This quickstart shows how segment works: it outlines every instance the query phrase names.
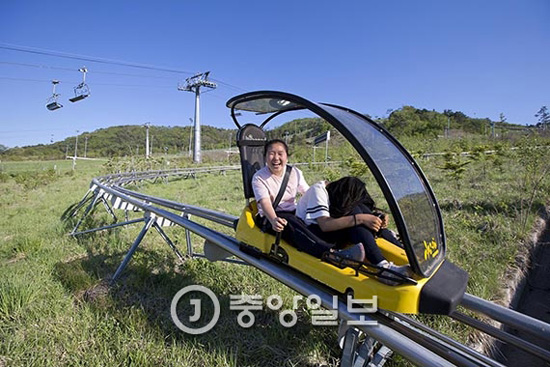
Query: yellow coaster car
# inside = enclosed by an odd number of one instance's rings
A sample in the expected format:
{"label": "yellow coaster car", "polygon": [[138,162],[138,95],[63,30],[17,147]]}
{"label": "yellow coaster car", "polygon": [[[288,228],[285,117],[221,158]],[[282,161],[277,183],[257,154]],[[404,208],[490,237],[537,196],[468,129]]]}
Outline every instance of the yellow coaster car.
{"label": "yellow coaster car", "polygon": [[[443,224],[439,207],[429,184],[416,162],[398,141],[380,125],[361,114],[342,107],[312,102],[288,93],[269,91],[259,91],[236,96],[228,101],[227,105],[238,128],[237,141],[240,150],[244,191],[247,203],[236,226],[236,238],[243,244],[240,249],[286,263],[289,266],[330,287],[340,294],[352,294],[357,299],[370,299],[377,295],[378,308],[403,313],[451,314],[460,302],[465,291],[468,277],[467,273],[445,259],[446,248]],[[308,109],[325,120],[340,132],[360,154],[380,186],[391,211],[403,248],[382,239],[377,239],[377,243],[386,259],[398,265],[408,264],[414,274],[389,286],[378,279],[385,276],[376,267],[361,263],[332,261],[328,258],[320,259],[299,250],[290,244],[260,230],[254,220],[257,212],[251,181],[253,174],[264,165],[263,149],[267,140],[263,128],[272,118],[285,112]],[[261,125],[247,124],[241,126],[237,119],[236,110],[254,112],[258,114],[271,114]]]}

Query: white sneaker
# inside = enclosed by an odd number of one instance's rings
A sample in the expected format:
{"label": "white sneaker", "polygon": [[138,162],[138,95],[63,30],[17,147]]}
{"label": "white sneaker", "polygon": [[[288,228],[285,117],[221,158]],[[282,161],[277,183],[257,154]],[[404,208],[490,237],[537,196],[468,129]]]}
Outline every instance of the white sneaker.
{"label": "white sneaker", "polygon": [[[398,266],[386,260],[384,260],[377,264],[377,266],[383,268],[378,275],[382,275],[386,278],[378,277],[378,280],[383,283],[389,285],[397,285],[402,283],[403,278],[393,273],[393,272],[397,273],[406,277],[410,277],[412,273],[411,269],[408,265]],[[385,271],[385,269],[389,270],[391,271]]]}

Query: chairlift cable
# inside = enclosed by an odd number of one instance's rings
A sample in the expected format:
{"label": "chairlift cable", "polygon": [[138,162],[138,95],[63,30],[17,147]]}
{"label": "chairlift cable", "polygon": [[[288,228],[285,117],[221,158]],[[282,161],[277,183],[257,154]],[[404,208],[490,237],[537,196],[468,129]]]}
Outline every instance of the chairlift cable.
{"label": "chairlift cable", "polygon": [[[94,82],[93,85],[96,86],[105,86],[135,88],[150,88],[173,89],[175,85],[158,85],[136,84],[129,84],[107,83],[100,83]],[[39,79],[17,78],[4,76],[0,76],[0,80],[7,80],[27,82],[52,83],[50,79]],[[67,80],[66,83],[71,84],[78,84],[80,81],[72,80]],[[216,94],[210,95],[216,98],[224,99],[224,97],[217,96]],[[217,89],[218,93],[220,91]]]}
{"label": "chairlift cable", "polygon": [[247,90],[230,84],[222,81],[218,79],[214,78],[209,79],[216,82],[219,84],[225,85],[227,87],[232,88],[236,90],[242,91],[246,91]]}
{"label": "chairlift cable", "polygon": [[95,57],[54,51],[8,44],[0,44],[0,49],[4,49],[22,52],[37,54],[56,57],[80,60],[99,63],[116,65],[152,70],[182,74],[196,74],[193,72],[187,71],[154,66],[154,65],[141,64]]}
{"label": "chairlift cable", "polygon": [[[134,63],[123,61],[113,60],[94,57],[74,54],[64,53],[55,51],[8,44],[0,44],[0,49],[5,49],[23,52],[38,54],[49,56],[64,58],[74,59],[99,63],[117,65],[152,70],[182,74],[190,74],[194,75],[197,73],[183,70],[172,69],[150,65]],[[226,86],[226,87],[233,88],[240,91],[244,91],[244,89],[222,81],[221,80],[212,78],[211,80],[217,82]]]}
{"label": "chairlift cable", "polygon": [[53,66],[43,65],[34,64],[22,63],[14,62],[0,61],[0,64],[12,65],[19,66],[31,67],[47,69],[61,70],[70,71],[74,71],[74,69],[72,68],[57,67]]}
{"label": "chairlift cable", "polygon": [[[19,66],[39,68],[48,69],[69,71],[75,72],[75,68],[69,68],[53,66],[36,64],[21,63],[13,62],[0,61],[0,64],[13,65]],[[99,71],[94,69],[92,74],[101,74],[122,76],[137,77],[145,78],[160,79],[173,80],[173,77],[162,76],[144,75],[136,74],[122,73],[103,71]]]}
{"label": "chairlift cable", "polygon": [[[127,87],[133,87],[156,88],[160,88],[173,89],[174,87],[173,85],[167,86],[169,85],[157,85],[135,84],[124,84],[102,83],[98,83],[94,82],[93,85],[96,86],[104,86]],[[51,79],[37,79],[17,78],[0,76],[0,79],[18,81],[30,82],[51,83]],[[66,81],[67,83],[74,84],[78,84],[80,81]]]}
{"label": "chairlift cable", "polygon": [[47,83],[51,83],[51,80],[37,79],[18,78],[10,77],[0,76],[0,79],[17,81],[36,82]]}

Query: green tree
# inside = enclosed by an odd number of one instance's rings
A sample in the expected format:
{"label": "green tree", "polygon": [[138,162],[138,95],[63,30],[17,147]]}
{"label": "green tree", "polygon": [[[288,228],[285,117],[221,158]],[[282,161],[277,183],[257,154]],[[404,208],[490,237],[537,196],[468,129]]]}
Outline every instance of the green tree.
{"label": "green tree", "polygon": [[443,170],[446,172],[446,176],[450,178],[456,185],[457,188],[460,189],[460,184],[466,170],[465,166],[471,163],[471,160],[462,160],[460,154],[456,154],[451,152],[446,152],[444,156],[445,162],[443,166],[439,166],[438,168]]}
{"label": "green tree", "polygon": [[550,112],[548,112],[548,110],[546,106],[542,106],[539,110],[535,115],[536,118],[537,116],[538,121],[537,126],[542,128],[544,130],[548,129],[547,128],[549,124],[550,126]]}

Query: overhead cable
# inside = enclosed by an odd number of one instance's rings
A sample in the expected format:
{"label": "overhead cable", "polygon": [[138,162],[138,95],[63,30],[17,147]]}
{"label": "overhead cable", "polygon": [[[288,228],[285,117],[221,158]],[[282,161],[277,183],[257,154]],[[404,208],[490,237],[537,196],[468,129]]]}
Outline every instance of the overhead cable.
{"label": "overhead cable", "polygon": [[65,53],[61,52],[15,45],[0,43],[0,49],[4,49],[29,53],[44,55],[48,56],[72,59],[107,64],[117,65],[137,68],[167,72],[181,74],[195,74],[194,72],[182,70],[159,67],[151,65],[141,64],[115,60],[99,58],[95,57],[82,55]]}
{"label": "overhead cable", "polygon": [[[19,66],[27,67],[31,67],[45,69],[71,71],[73,72],[78,70],[75,68],[71,68],[54,66],[39,64],[34,64],[14,62],[0,61],[0,64]],[[93,74],[99,74],[112,75],[123,76],[136,77],[158,79],[173,80],[173,77],[136,74],[112,72],[93,70]]]}
{"label": "overhead cable", "polygon": [[[151,65],[128,62],[75,54],[66,53],[57,51],[35,48],[4,43],[0,43],[0,49],[4,49],[9,50],[56,57],[92,62],[106,64],[116,65],[136,68],[180,74],[190,74],[194,75],[197,73],[189,71],[168,68]],[[24,66],[28,66],[73,71],[73,69],[20,63],[10,62],[0,62],[4,64],[10,64]],[[222,81],[218,79],[211,78],[211,80],[223,85],[229,88],[240,91],[245,91],[245,89],[239,87]],[[128,74],[110,72],[110,74],[125,76],[129,76],[149,78],[164,78],[157,76],[148,76]],[[109,74],[109,72],[104,72],[94,71],[94,73],[103,74]]]}

